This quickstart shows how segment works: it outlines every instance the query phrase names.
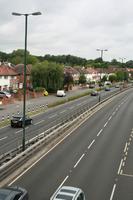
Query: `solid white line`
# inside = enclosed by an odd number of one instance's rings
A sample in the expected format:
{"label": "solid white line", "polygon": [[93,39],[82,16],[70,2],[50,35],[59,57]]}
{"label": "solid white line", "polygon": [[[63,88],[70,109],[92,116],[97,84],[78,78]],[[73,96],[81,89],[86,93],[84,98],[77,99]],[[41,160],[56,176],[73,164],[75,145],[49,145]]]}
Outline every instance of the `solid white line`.
{"label": "solid white line", "polygon": [[0,138],[0,142],[1,141],[7,138],[7,135],[6,137]]}
{"label": "solid white line", "polygon": [[35,125],[37,125],[45,121],[43,120],[40,121],[34,124]]}
{"label": "solid white line", "polygon": [[74,166],[75,169],[81,160],[85,155],[84,153],[79,159],[75,165]]}
{"label": "solid white line", "polygon": [[98,136],[102,133],[103,129],[102,129],[98,132],[97,136]]}
{"label": "solid white line", "polygon": [[90,148],[93,144],[95,141],[94,139],[88,147],[89,150]]}
{"label": "solid white line", "polygon": [[53,115],[48,118],[52,118],[58,115],[56,114]]}
{"label": "solid white line", "polygon": [[114,184],[111,195],[110,200],[114,199],[113,198],[116,186],[116,184]]}
{"label": "solid white line", "polygon": [[122,159],[119,166],[118,173],[119,175],[123,161],[123,159]]}

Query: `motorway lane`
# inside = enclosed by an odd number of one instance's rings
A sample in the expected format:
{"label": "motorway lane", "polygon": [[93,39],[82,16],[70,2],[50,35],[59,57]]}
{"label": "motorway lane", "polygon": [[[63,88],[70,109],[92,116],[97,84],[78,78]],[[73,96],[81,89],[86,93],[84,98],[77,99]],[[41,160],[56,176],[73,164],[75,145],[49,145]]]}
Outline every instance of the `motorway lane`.
{"label": "motorway lane", "polygon": [[[65,104],[48,110],[47,112],[39,114],[40,115],[35,116],[33,122],[33,126],[30,126],[26,127],[26,140],[28,140],[37,135],[38,135],[51,127],[57,124],[61,121],[66,119],[70,117],[69,116],[74,114],[78,109],[80,110],[89,105],[89,108],[98,102],[98,96],[94,97],[92,97],[89,95],[76,100]],[[22,136],[23,130],[21,129],[16,129],[9,127],[5,127],[3,130],[3,127],[0,131],[0,154],[2,154],[15,148],[20,145],[21,145],[22,141]],[[118,91],[119,90],[114,88],[109,92],[101,92],[101,99],[103,99],[108,96],[112,94],[114,91]]]}
{"label": "motorway lane", "polygon": [[[108,105],[94,115],[88,120],[80,127],[70,136],[52,151],[33,167],[30,169],[21,177],[12,184],[19,185],[24,187],[29,190],[31,200],[37,199],[40,200],[44,199],[48,199],[55,190],[61,183],[65,185],[79,186],[84,190],[86,195],[86,199],[104,200],[108,199],[113,200],[118,191],[113,188],[115,184],[118,189],[120,179],[119,168],[122,155],[125,144],[128,139],[132,129],[132,121],[133,95],[130,90],[115,99]],[[115,198],[118,200],[126,200],[121,196],[121,198]],[[129,115],[125,115],[128,107]],[[129,200],[132,198],[127,198],[125,199]]]}

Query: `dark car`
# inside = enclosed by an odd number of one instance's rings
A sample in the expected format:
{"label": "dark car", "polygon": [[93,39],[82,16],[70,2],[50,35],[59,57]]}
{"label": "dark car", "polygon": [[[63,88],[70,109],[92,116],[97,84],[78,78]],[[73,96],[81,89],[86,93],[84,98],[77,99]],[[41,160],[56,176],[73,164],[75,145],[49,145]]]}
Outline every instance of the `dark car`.
{"label": "dark car", "polygon": [[[23,127],[23,117],[21,116],[13,116],[11,120],[11,127]],[[25,117],[25,125],[33,124],[32,123],[32,119],[30,117],[26,116]]]}
{"label": "dark car", "polygon": [[98,96],[99,92],[98,94],[98,91],[94,90],[92,91],[91,92],[91,96]]}
{"label": "dark car", "polygon": [[0,188],[0,200],[27,200],[29,199],[28,194],[28,192],[23,188],[15,186],[16,187],[6,187]]}

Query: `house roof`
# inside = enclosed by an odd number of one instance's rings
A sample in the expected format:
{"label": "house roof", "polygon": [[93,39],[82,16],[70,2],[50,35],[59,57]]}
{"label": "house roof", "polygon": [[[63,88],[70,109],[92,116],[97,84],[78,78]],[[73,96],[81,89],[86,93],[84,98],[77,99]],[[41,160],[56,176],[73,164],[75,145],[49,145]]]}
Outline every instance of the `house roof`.
{"label": "house roof", "polygon": [[5,65],[0,65],[0,76],[16,76],[17,74],[13,68],[9,66]]}
{"label": "house roof", "polygon": [[[14,67],[14,68],[17,73],[17,74],[22,75],[24,70],[24,64],[19,64]],[[31,71],[32,65],[27,65],[26,68],[26,74],[29,75],[31,74]]]}

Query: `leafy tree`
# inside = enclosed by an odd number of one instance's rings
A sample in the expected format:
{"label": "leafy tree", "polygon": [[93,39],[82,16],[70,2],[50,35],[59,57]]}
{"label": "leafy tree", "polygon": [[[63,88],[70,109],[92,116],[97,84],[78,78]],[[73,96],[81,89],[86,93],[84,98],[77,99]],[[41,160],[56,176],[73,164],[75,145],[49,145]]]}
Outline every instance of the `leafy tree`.
{"label": "leafy tree", "polygon": [[101,80],[103,82],[107,81],[107,76],[105,74]]}
{"label": "leafy tree", "polygon": [[80,74],[79,81],[80,84],[85,84],[87,81],[85,76],[82,72],[82,74]]}
{"label": "leafy tree", "polygon": [[71,74],[67,72],[64,76],[64,86],[68,87],[65,89],[68,90],[70,85],[73,84],[74,81],[72,75]]}
{"label": "leafy tree", "polygon": [[55,91],[58,89],[61,89],[63,86],[63,66],[59,64],[52,62],[45,61],[45,62],[35,64],[32,69],[31,73],[33,86],[34,88],[39,87],[43,87],[50,92]]}
{"label": "leafy tree", "polygon": [[109,80],[111,83],[117,80],[117,76],[114,74],[110,75],[109,76]]}
{"label": "leafy tree", "polygon": [[119,81],[123,81],[124,79],[124,72],[120,71],[118,71],[117,73],[116,71],[117,80]]}

